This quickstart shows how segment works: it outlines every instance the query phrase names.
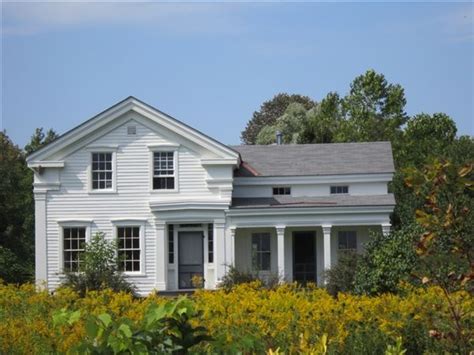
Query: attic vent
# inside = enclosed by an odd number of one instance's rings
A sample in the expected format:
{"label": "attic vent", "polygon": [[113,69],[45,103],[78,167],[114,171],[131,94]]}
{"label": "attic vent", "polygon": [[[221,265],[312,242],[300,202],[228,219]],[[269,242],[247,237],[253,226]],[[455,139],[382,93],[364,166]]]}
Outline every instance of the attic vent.
{"label": "attic vent", "polygon": [[127,135],[136,135],[136,126],[128,126],[127,129]]}

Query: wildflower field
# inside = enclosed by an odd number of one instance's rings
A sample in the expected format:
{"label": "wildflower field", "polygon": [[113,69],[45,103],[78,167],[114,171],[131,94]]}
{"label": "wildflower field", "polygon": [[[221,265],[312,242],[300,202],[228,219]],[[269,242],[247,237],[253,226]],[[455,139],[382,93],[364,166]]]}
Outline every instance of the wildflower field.
{"label": "wildflower field", "polygon": [[[187,318],[174,323],[181,330],[194,328],[207,335],[188,350],[193,353],[309,353],[380,354],[397,345],[408,354],[460,352],[451,336],[455,324],[451,318],[448,305],[439,288],[406,288],[398,295],[387,294],[375,297],[340,294],[335,299],[324,290],[314,287],[300,288],[293,284],[283,285],[271,290],[262,288],[259,282],[236,286],[232,291],[198,291],[192,296],[180,301],[155,295],[144,298],[134,298],[129,294],[109,291],[89,292],[83,299],[69,289],[62,289],[52,294],[45,291],[37,292],[32,285],[0,285],[0,353],[16,354],[25,353],[33,354],[73,352],[88,338],[92,344],[98,345],[98,338],[107,336],[115,341],[113,349],[117,353],[131,348],[131,344],[118,344],[117,339],[132,338],[139,333],[143,343],[147,337],[140,332],[142,326],[152,327],[154,323],[148,312],[154,308],[156,317],[164,312],[159,306],[182,302],[177,311],[181,316],[187,312]],[[466,293],[460,292],[453,296],[463,316],[458,320],[469,338],[473,336],[474,302],[472,296]],[[90,320],[90,316],[98,316],[102,321],[104,330],[100,330]],[[114,322],[121,325],[112,329]],[[176,305],[168,309],[177,310]]]}

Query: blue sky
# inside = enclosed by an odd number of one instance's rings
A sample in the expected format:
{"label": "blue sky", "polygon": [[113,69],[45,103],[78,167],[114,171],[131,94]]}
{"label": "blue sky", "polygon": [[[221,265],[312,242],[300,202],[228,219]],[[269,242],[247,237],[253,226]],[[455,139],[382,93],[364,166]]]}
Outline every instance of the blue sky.
{"label": "blue sky", "polygon": [[445,112],[455,120],[460,134],[474,134],[474,41],[473,3],[363,3],[359,4],[327,3],[225,3],[221,4],[121,3],[2,3],[2,126],[16,143],[23,147],[36,127],[52,128],[62,133],[126,97],[133,95],[225,143],[236,144],[247,121],[262,102],[281,92],[305,94],[319,101],[330,91],[346,94],[353,78],[371,68],[384,74],[389,82],[402,84],[408,101],[406,109],[409,114]]}

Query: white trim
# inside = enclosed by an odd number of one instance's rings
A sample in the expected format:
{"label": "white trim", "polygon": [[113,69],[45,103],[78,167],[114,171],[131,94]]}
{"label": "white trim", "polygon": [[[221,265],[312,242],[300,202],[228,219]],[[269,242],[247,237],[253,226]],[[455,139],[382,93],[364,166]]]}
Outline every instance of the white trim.
{"label": "white trim", "polygon": [[90,145],[85,147],[85,150],[92,152],[113,152],[118,150],[119,146],[118,144],[113,144],[107,145],[103,144],[105,145]]}
{"label": "white trim", "polygon": [[[117,151],[109,148],[105,148],[104,147],[97,150],[90,149],[89,153],[89,159],[87,169],[86,169],[88,177],[88,194],[113,194],[117,193]],[[94,153],[108,153],[112,154],[112,188],[104,189],[93,189],[92,186],[93,181],[92,180],[92,157]]]}
{"label": "white trim", "polygon": [[[132,277],[137,276],[146,276],[146,269],[145,271],[146,263],[145,261],[146,255],[145,234],[146,222],[142,220],[138,221],[134,219],[123,219],[112,221],[113,227],[113,240],[118,242],[117,228],[122,227],[139,227],[139,239],[140,261],[140,271],[138,272],[123,271],[124,275]],[[118,246],[117,249],[118,252]]]}
{"label": "white trim", "polygon": [[58,269],[57,271],[58,275],[62,276],[65,275],[64,268],[64,228],[85,228],[85,234],[86,244],[90,242],[91,238],[92,220],[86,219],[72,219],[68,220],[64,219],[65,220],[58,220],[57,222],[59,230],[58,235],[60,236],[59,241]]}
{"label": "white trim", "polygon": [[148,143],[147,148],[153,151],[174,151],[179,149],[180,148],[180,144],[174,143],[158,143],[154,144],[149,144]]}
{"label": "white trim", "polygon": [[238,163],[238,159],[236,158],[227,158],[219,159],[207,158],[203,158],[200,160],[202,166],[223,165],[237,165]]}
{"label": "white trim", "polygon": [[155,201],[150,201],[149,203],[150,209],[154,212],[160,211],[164,212],[169,211],[174,211],[197,210],[225,210],[229,205],[228,201],[217,202],[219,201],[200,201],[198,200],[194,201],[171,201],[167,202]]}
{"label": "white trim", "polygon": [[65,163],[63,162],[65,161],[30,161],[32,162],[28,162],[28,167],[33,169],[38,168],[64,168]]}
{"label": "white trim", "polygon": [[[179,193],[179,145],[177,146],[168,146],[164,148],[159,147],[150,149],[149,158],[149,192],[152,194],[174,194]],[[174,189],[153,189],[154,169],[154,153],[158,152],[173,152],[173,161],[174,167],[173,172],[173,176],[163,176],[166,177],[174,177]]]}
{"label": "white trim", "polygon": [[240,216],[254,216],[255,214],[262,215],[282,215],[286,216],[293,215],[300,215],[315,214],[319,215],[324,214],[348,214],[371,213],[375,212],[380,213],[392,213],[395,205],[374,205],[372,206],[350,206],[340,207],[336,206],[332,207],[303,207],[299,208],[295,207],[261,208],[252,208],[230,209],[226,212],[227,216],[233,217]]}
{"label": "white trim", "polygon": [[276,185],[293,185],[306,184],[323,183],[346,184],[361,182],[391,182],[394,173],[375,173],[373,174],[359,174],[335,175],[291,176],[270,176],[248,177],[240,177],[234,178],[234,186]]}
{"label": "white trim", "polygon": [[215,153],[219,156],[230,156],[238,159],[239,154],[227,146],[208,137],[194,129],[132,97],[129,97],[99,114],[68,132],[55,141],[32,154],[27,159],[28,162],[36,160],[40,160],[52,155],[73,144],[108,124],[127,112],[133,111],[140,114],[183,137]]}
{"label": "white trim", "polygon": [[112,218],[111,221],[113,224],[126,223],[145,223],[149,220],[147,218],[135,217],[123,217],[121,218]]}

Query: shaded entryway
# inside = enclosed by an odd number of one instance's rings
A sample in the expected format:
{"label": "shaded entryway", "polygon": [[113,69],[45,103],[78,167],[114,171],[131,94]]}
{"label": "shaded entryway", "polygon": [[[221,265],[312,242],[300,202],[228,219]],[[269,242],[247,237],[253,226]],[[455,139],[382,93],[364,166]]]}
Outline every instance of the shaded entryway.
{"label": "shaded entryway", "polygon": [[295,231],[293,234],[293,280],[302,284],[305,284],[309,282],[316,282],[316,235],[314,231]]}

